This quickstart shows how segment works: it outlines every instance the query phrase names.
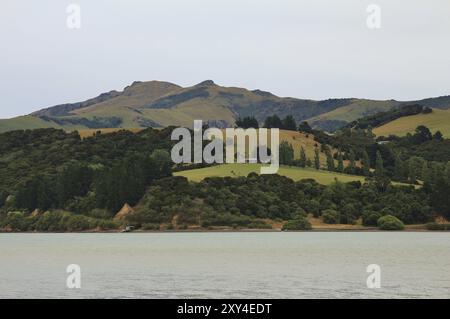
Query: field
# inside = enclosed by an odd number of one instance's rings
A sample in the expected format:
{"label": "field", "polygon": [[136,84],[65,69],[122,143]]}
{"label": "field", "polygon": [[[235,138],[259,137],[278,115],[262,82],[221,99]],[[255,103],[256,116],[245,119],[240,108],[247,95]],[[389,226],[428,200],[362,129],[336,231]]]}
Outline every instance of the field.
{"label": "field", "polygon": [[[224,164],[222,165],[178,172],[173,175],[178,176],[183,176],[192,181],[200,181],[207,177],[224,177],[228,176],[232,177],[245,176],[252,172],[260,173],[261,164]],[[335,181],[336,179],[342,182],[359,181],[364,181],[364,177],[329,172],[321,170],[317,170],[309,168],[305,168],[282,166],[277,173],[280,175],[286,176],[296,181],[303,179],[314,179],[321,184],[328,185]]]}
{"label": "field", "polygon": [[[316,146],[320,148],[320,144],[314,140],[314,135],[310,134],[306,134],[295,131],[284,130],[280,130],[280,142],[285,141],[292,145],[294,152],[294,159],[299,159],[301,147],[303,147],[305,151],[307,158],[313,161],[314,159]],[[319,156],[322,167],[326,167],[326,156],[324,153],[320,152]],[[346,166],[350,163],[348,161],[344,161],[344,165]],[[333,149],[333,153],[339,152],[337,149]],[[357,162],[356,165],[360,167],[360,162]],[[268,142],[269,149],[270,147],[270,138]],[[337,162],[335,159],[335,163],[337,166]]]}
{"label": "field", "polygon": [[32,116],[20,116],[10,119],[0,119],[0,133],[20,129],[35,129],[53,127],[58,128],[62,128],[54,122],[48,122],[36,117]]}
{"label": "field", "polygon": [[311,123],[322,120],[339,120],[349,122],[356,120],[360,118],[369,114],[374,114],[378,112],[388,111],[394,106],[398,104],[398,102],[392,101],[378,101],[359,99],[361,100],[356,99],[353,103],[339,108],[326,113],[321,114],[308,120]]}
{"label": "field", "polygon": [[433,109],[433,112],[429,114],[421,114],[403,117],[376,128],[372,131],[378,136],[383,136],[394,135],[403,136],[409,133],[413,133],[417,126],[424,125],[430,129],[434,134],[438,129],[446,138],[450,138],[450,110]]}

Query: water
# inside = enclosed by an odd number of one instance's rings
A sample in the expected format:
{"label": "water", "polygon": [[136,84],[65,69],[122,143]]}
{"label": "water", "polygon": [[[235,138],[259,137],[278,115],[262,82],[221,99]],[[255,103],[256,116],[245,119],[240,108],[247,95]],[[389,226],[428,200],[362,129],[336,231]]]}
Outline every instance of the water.
{"label": "water", "polygon": [[[381,232],[365,233],[360,232],[260,233],[235,232],[231,233],[145,233],[107,234],[0,234],[0,298],[450,298],[450,233]],[[66,267],[70,264],[78,264],[81,268],[81,289],[67,289],[66,284]],[[366,283],[367,276],[366,267],[370,264],[378,264],[381,268],[381,289],[368,289]]]}

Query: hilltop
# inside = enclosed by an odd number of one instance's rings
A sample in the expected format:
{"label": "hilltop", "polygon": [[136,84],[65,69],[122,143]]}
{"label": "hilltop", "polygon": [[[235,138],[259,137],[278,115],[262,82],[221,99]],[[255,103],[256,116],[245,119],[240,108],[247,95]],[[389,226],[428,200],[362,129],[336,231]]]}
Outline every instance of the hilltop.
{"label": "hilltop", "polygon": [[405,103],[417,103],[435,108],[446,109],[450,108],[450,97],[431,98],[412,102],[401,102],[393,100],[381,101],[351,98],[316,100],[280,97],[266,91],[234,87],[226,87],[218,85],[210,80],[188,87],[182,87],[172,83],[160,81],[135,82],[120,91],[110,91],[82,102],[62,104],[50,107],[16,118],[0,120],[0,132],[22,129],[47,128],[56,128],[70,130],[109,128],[129,128],[164,127],[172,125],[191,127],[194,119],[202,119],[217,127],[227,127],[233,125],[238,117],[254,116],[261,124],[267,116],[275,114],[282,117],[292,114],[297,122],[306,120],[311,122],[313,126],[331,131],[361,117],[389,110]]}
{"label": "hilltop", "polygon": [[385,124],[374,129],[373,132],[378,136],[387,136],[392,135],[403,136],[409,133],[413,133],[419,125],[423,125],[429,128],[432,133],[439,131],[447,138],[450,138],[450,110],[433,109],[432,113],[424,114],[422,113],[417,115],[405,116]]}

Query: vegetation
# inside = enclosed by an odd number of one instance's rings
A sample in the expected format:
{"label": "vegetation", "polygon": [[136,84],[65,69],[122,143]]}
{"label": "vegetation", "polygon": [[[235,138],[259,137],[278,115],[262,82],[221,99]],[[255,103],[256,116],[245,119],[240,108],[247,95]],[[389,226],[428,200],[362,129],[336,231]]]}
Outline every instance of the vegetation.
{"label": "vegetation", "polygon": [[402,230],[404,229],[404,225],[399,219],[394,216],[389,215],[385,215],[387,216],[380,217],[377,222],[378,226],[381,230]]}
{"label": "vegetation", "polygon": [[[252,173],[245,177],[215,177],[207,178],[198,183],[193,183],[180,176],[162,179],[154,182],[136,208],[136,212],[126,218],[137,227],[148,223],[180,225],[199,225],[204,227],[223,226],[238,228],[247,228],[254,225],[267,226],[263,221],[267,219],[289,221],[286,227],[293,230],[294,225],[301,225],[300,220],[309,214],[322,218],[325,223],[340,223],[353,224],[361,217],[367,225],[373,225],[373,218],[378,222],[381,216],[391,215],[407,224],[431,222],[434,218],[429,198],[421,189],[417,190],[412,187],[390,186],[386,189],[381,189],[376,181],[370,181],[366,183],[355,182],[347,183],[335,182],[326,187],[312,180],[294,181],[286,177],[277,175],[259,175]],[[377,223],[383,227],[391,227],[389,223],[385,224]],[[393,219],[387,217],[387,222]]]}
{"label": "vegetation", "polygon": [[311,230],[312,228],[311,223],[304,217],[299,217],[293,220],[290,220],[283,225],[282,230],[288,231],[303,230]]}
{"label": "vegetation", "polygon": [[[224,164],[204,168],[180,171],[173,174],[179,176],[183,176],[189,179],[189,180],[199,182],[209,177],[244,177],[251,173],[260,173],[261,164]],[[315,179],[319,184],[328,185],[338,180],[344,182],[358,181],[362,182],[364,181],[364,177],[329,172],[322,170],[317,170],[310,168],[293,167],[285,166],[280,166],[278,173],[279,175],[288,177],[291,179],[296,181],[304,179]]]}
{"label": "vegetation", "polygon": [[397,108],[384,112],[377,113],[373,115],[364,117],[357,120],[348,124],[347,127],[350,127],[362,129],[366,129],[370,127],[377,127],[395,120],[402,117],[420,114],[428,114],[432,113],[432,109],[418,104],[411,105],[404,105]]}
{"label": "vegetation", "polygon": [[389,136],[393,135],[400,136],[405,136],[409,133],[413,134],[417,126],[422,125],[427,126],[433,133],[440,131],[446,138],[450,138],[450,110],[433,109],[432,113],[420,113],[412,116],[402,117],[387,123],[374,129],[374,133],[378,136]]}
{"label": "vegetation", "polygon": [[[121,130],[106,134],[89,132],[83,139],[77,131],[69,133],[56,129],[43,129],[7,132],[0,135],[0,229],[15,231],[83,231],[91,229],[112,229],[126,223],[146,230],[226,227],[268,229],[275,223],[287,230],[308,230],[312,225],[307,221],[312,216],[328,224],[361,224],[386,230],[403,229],[403,225],[431,223],[439,216],[450,219],[450,140],[422,125],[417,127],[414,133],[403,137],[390,137],[382,140],[376,139],[371,129],[345,128],[332,136],[310,128],[306,123],[300,124],[298,133],[295,118],[286,116],[283,120],[272,117],[270,126],[278,122],[292,130],[281,130],[280,159],[282,165],[277,175],[258,175],[262,164],[184,165],[173,166],[169,154],[173,144],[170,138],[172,128],[157,130],[151,128],[132,132]],[[123,217],[124,221],[114,223],[114,216],[126,203],[133,206],[133,211]],[[242,118],[243,126],[255,125],[255,118]],[[428,224],[428,229],[444,229],[448,227]]]}

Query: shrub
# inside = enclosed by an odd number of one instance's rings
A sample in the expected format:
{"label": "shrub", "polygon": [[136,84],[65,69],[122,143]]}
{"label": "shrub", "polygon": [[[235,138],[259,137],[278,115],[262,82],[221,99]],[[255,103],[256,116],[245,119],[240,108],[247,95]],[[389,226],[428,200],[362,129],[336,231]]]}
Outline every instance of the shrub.
{"label": "shrub", "polygon": [[441,231],[450,230],[450,224],[440,224],[433,222],[432,223],[428,223],[427,222],[426,227],[428,230],[437,231]]}
{"label": "shrub", "polygon": [[404,229],[404,225],[402,221],[401,221],[397,218],[391,215],[387,215],[379,218],[377,223],[379,228],[383,230],[400,230]]}
{"label": "shrub", "polygon": [[336,210],[328,209],[322,213],[323,222],[329,224],[335,224],[339,223],[340,218],[339,214]]}
{"label": "shrub", "polygon": [[378,224],[378,220],[379,220],[381,216],[379,213],[372,211],[368,211],[363,214],[362,220],[362,224],[365,226],[377,226]]}
{"label": "shrub", "polygon": [[144,230],[160,230],[160,226],[159,224],[151,223],[146,223],[142,224],[141,228]]}
{"label": "shrub", "polygon": [[295,219],[287,222],[283,225],[282,230],[311,230],[312,228],[311,224],[306,218],[302,217]]}
{"label": "shrub", "polygon": [[272,226],[268,224],[262,220],[258,220],[258,219],[249,223],[247,227],[253,229],[272,229]]}
{"label": "shrub", "polygon": [[347,204],[342,208],[340,216],[340,223],[343,224],[355,224],[357,217],[356,219],[357,214],[357,210],[353,204]]}

